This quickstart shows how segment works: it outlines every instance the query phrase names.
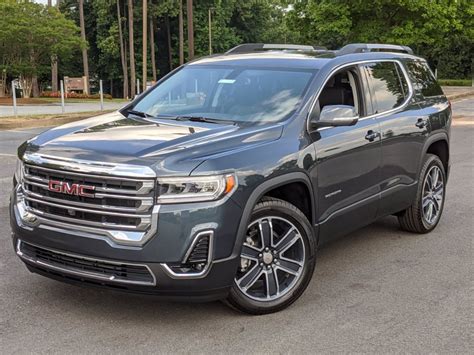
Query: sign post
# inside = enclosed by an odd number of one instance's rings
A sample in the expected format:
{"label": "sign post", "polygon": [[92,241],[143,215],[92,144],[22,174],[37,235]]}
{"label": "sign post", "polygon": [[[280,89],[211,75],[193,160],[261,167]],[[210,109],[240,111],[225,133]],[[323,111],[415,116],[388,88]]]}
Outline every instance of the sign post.
{"label": "sign post", "polygon": [[61,99],[61,103],[62,113],[66,112],[65,111],[64,94],[64,82],[62,79],[60,82],[60,89]]}
{"label": "sign post", "polygon": [[99,82],[100,98],[100,108],[102,112],[104,108],[103,105],[103,82],[101,79]]}
{"label": "sign post", "polygon": [[16,87],[14,79],[11,84],[12,88],[13,107],[14,116],[17,116],[17,108],[16,91]]}

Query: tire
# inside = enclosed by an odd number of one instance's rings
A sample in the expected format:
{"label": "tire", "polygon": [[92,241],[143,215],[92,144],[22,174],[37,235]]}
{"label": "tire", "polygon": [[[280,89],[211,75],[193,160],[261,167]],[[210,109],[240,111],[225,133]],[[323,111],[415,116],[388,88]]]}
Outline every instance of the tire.
{"label": "tire", "polygon": [[276,312],[286,308],[299,298],[308,285],[312,277],[315,266],[316,241],[311,224],[303,213],[293,205],[285,201],[274,198],[264,197],[254,208],[242,247],[241,262],[228,297],[226,303],[236,310],[249,314],[258,315]]}
{"label": "tire", "polygon": [[[430,154],[426,154],[420,174],[416,196],[411,206],[398,214],[398,219],[402,229],[409,232],[422,234],[432,231],[438,224],[442,214],[446,193],[446,175],[444,167],[438,156]],[[434,188],[431,188],[431,183],[436,172],[438,172],[438,181],[443,185],[435,184]],[[432,212],[436,210],[436,216],[430,218],[430,207]]]}

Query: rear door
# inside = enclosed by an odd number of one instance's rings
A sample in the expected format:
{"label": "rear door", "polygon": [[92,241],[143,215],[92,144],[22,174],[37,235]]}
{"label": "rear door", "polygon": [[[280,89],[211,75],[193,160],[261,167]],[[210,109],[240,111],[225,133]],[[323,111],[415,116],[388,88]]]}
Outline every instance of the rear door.
{"label": "rear door", "polygon": [[381,200],[379,215],[385,215],[397,212],[409,206],[413,200],[416,192],[420,156],[428,133],[428,117],[424,116],[419,104],[414,97],[412,88],[405,68],[400,61],[393,60],[386,60],[369,63],[364,65],[372,93],[374,114],[380,124],[382,156],[381,169]]}

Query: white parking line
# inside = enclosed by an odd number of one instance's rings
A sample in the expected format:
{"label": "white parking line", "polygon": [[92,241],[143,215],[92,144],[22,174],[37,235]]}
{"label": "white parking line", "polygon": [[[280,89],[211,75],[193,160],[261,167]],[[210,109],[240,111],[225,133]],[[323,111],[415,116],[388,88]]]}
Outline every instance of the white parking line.
{"label": "white parking line", "polygon": [[14,154],[0,153],[0,156],[6,156],[15,157],[18,156]]}

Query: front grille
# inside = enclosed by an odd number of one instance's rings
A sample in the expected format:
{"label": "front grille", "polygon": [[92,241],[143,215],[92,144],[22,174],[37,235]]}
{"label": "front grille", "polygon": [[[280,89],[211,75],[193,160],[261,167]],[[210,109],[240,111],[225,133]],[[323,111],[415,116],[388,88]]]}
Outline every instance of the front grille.
{"label": "front grille", "polygon": [[155,280],[148,267],[144,265],[131,264],[99,260],[87,257],[65,253],[44,248],[19,241],[18,252],[21,257],[26,260],[32,262],[38,266],[56,271],[83,277],[111,282],[130,284],[155,285]]}
{"label": "front grille", "polygon": [[[155,183],[153,179],[140,179],[93,175],[76,172],[61,171],[25,163],[23,184],[22,183],[25,201],[30,211],[42,217],[50,220],[101,228],[135,231],[145,231],[150,227],[154,200],[154,189]],[[93,196],[81,196],[51,191],[48,186],[50,179],[70,184],[79,184],[94,187]]]}

